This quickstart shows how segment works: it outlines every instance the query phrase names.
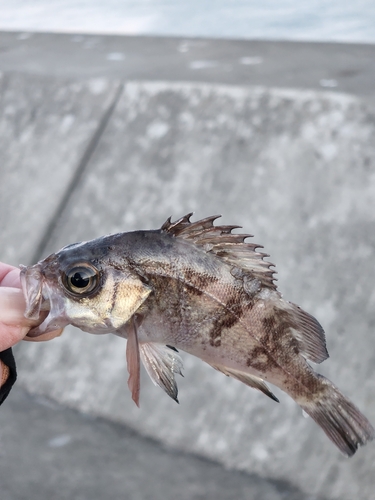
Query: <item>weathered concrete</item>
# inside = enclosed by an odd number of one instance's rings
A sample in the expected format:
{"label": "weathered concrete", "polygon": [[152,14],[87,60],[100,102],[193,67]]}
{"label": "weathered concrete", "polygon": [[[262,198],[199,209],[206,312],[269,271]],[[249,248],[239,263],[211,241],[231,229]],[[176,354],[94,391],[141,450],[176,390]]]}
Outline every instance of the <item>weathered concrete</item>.
{"label": "weathered concrete", "polygon": [[43,397],[32,397],[17,388],[0,413],[0,478],[1,500],[31,500],[36,499],[73,500],[176,500],[285,500],[312,500],[300,490],[285,481],[277,481],[251,474],[225,470],[219,465],[198,457],[161,447],[159,443],[140,436],[127,428],[67,409]]}
{"label": "weathered concrete", "polygon": [[98,78],[83,82],[45,77],[25,76],[18,74],[0,73],[0,226],[1,240],[0,259],[15,265],[31,262],[33,257],[49,228],[71,186],[84,168],[91,150],[95,143],[96,132],[100,131],[117,96],[119,83]]}
{"label": "weathered concrete", "polygon": [[[271,255],[279,271],[279,285],[286,298],[296,302],[318,317],[327,331],[328,345],[332,358],[321,369],[375,422],[374,337],[371,332],[375,322],[374,268],[371,264],[375,246],[375,179],[374,116],[358,98],[327,93],[259,88],[238,88],[202,85],[136,82],[128,84],[82,178],[71,192],[64,211],[44,253],[68,243],[115,231],[158,227],[170,213],[176,217],[194,209],[197,217],[223,212],[225,223],[242,224]],[[185,378],[180,381],[180,406],[176,405],[144,376],[140,411],[132,403],[126,387],[125,342],[112,336],[96,337],[69,328],[63,337],[45,345],[23,344],[17,351],[22,384],[31,391],[51,396],[68,405],[127,424],[145,434],[182,449],[196,452],[220,461],[228,466],[271,477],[287,479],[308,494],[345,499],[369,499],[375,488],[374,476],[375,446],[370,444],[351,460],[344,459],[311,420],[302,419],[300,409],[286,396],[278,392],[282,405],[277,405],[236,381],[228,379],[192,357],[185,357]]]}

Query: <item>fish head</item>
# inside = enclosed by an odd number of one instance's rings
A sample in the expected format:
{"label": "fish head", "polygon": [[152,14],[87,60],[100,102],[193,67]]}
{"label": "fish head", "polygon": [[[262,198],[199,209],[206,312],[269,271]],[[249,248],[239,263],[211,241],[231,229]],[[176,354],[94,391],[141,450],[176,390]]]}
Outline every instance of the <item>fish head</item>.
{"label": "fish head", "polygon": [[107,333],[120,331],[145,301],[151,290],[131,268],[124,257],[118,257],[120,252],[108,252],[108,242],[103,243],[102,239],[70,245],[32,266],[21,266],[21,282],[26,302],[25,317],[40,321],[39,325],[29,331],[28,336],[35,337],[71,324],[91,333]]}

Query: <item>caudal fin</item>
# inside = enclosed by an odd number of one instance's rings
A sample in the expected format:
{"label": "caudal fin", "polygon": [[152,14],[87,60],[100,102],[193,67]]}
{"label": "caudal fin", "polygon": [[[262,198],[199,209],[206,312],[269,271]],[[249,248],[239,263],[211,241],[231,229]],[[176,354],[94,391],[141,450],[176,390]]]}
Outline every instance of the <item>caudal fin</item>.
{"label": "caudal fin", "polygon": [[327,379],[320,375],[318,376],[322,384],[322,389],[319,393],[319,397],[309,402],[300,405],[307,414],[310,415],[342,453],[350,457],[355,453],[358,447],[363,445],[375,438],[375,430],[365,416]]}

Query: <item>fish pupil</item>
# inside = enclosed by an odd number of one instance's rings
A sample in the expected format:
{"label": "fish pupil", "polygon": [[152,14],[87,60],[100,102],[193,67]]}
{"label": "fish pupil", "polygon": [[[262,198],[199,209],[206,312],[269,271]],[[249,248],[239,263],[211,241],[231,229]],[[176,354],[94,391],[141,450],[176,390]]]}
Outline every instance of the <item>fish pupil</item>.
{"label": "fish pupil", "polygon": [[85,288],[89,285],[90,279],[90,277],[84,275],[84,273],[80,272],[76,272],[70,279],[73,286],[77,287],[78,288]]}

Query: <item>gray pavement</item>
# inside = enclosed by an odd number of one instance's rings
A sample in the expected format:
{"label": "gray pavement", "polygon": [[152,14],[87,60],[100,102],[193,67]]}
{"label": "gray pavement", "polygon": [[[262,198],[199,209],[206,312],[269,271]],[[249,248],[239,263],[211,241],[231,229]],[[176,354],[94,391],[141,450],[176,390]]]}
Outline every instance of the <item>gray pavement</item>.
{"label": "gray pavement", "polygon": [[375,44],[363,44],[323,43],[205,39],[189,39],[181,37],[150,37],[38,34],[2,32],[0,42],[0,70],[61,77],[82,78],[102,77],[112,79],[154,81],[184,81],[247,86],[260,86],[319,90],[325,89],[357,95],[375,104]]}
{"label": "gray pavement", "polygon": [[[31,500],[36,499],[73,500],[91,500],[95,499],[112,500],[124,499],[133,500],[175,500],[235,500],[239,499],[294,500],[309,499],[299,489],[285,481],[264,478],[257,475],[226,470],[221,466],[210,461],[165,447],[158,442],[143,437],[126,427],[71,410],[43,397],[31,396],[17,387],[0,413],[0,476],[1,500]],[[314,500],[324,500],[321,496]]]}
{"label": "gray pavement", "polygon": [[[279,286],[285,297],[315,314],[326,329],[331,359],[320,368],[375,422],[374,338],[371,333],[375,320],[374,271],[370,264],[374,255],[375,135],[373,70],[374,46],[256,42],[233,42],[121,37],[22,36],[6,33],[0,36],[0,69],[3,73],[0,125],[1,176],[1,243],[1,260],[30,262],[63,245],[114,231],[158,227],[171,213],[175,218],[194,209],[197,217],[223,212],[223,223],[242,224],[270,254],[279,272]],[[194,358],[184,355],[185,375],[180,384],[180,406],[174,404],[144,376],[140,410],[133,405],[126,389],[125,342],[112,336],[94,337],[69,327],[61,338],[43,345],[20,344],[16,351],[20,373],[19,385],[39,396],[48,397],[89,414],[124,424],[173,448],[201,455],[232,468],[248,472],[244,476],[185,454],[200,470],[202,462],[235,483],[240,476],[260,490],[238,490],[238,498],[282,498],[370,499],[374,488],[375,446],[369,445],[350,460],[344,459],[311,421],[301,418],[301,412],[289,398],[279,392],[280,406],[233,380],[229,380]],[[47,421],[68,417],[55,436],[73,436],[83,426],[95,437],[96,423],[60,407]],[[16,424],[22,404],[21,391],[11,396],[2,429]],[[82,451],[82,465],[100,484],[89,498],[106,498],[90,456]],[[135,482],[140,498],[147,498],[146,465]],[[218,485],[215,498],[231,498],[231,492]],[[39,483],[31,498],[49,498]],[[111,440],[103,437],[100,446],[108,454],[113,447]],[[8,481],[10,494],[18,499],[17,482]],[[174,452],[155,443],[156,451],[174,457]],[[86,498],[84,489],[65,498]],[[15,446],[15,463],[24,452]],[[46,440],[38,437],[35,446],[45,447]],[[42,411],[33,397],[27,404]],[[331,92],[321,92],[322,84],[331,86]],[[70,441],[63,447],[68,461]],[[232,62],[253,57],[252,63]],[[142,450],[142,437],[133,437]],[[107,422],[106,429],[122,429]],[[3,478],[12,477],[2,466]],[[115,496],[120,483],[112,484]],[[79,488],[73,476],[71,488]],[[39,480],[30,473],[30,482]]]}

